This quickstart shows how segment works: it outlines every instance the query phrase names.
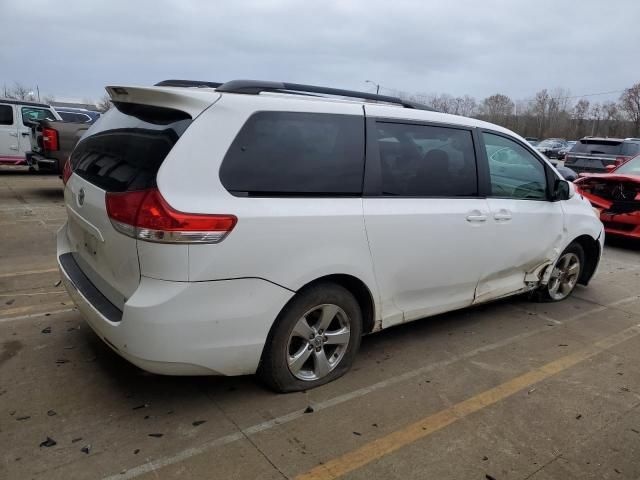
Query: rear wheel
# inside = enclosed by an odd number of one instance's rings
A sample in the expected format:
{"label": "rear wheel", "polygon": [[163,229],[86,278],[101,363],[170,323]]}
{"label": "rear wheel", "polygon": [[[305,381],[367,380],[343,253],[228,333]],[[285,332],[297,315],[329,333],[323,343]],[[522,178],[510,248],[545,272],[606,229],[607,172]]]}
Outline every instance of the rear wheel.
{"label": "rear wheel", "polygon": [[579,280],[585,264],[584,257],[584,250],[579,244],[573,243],[561,254],[554,266],[548,283],[538,291],[538,300],[551,302],[564,300],[572,293]]}
{"label": "rear wheel", "polygon": [[294,298],[283,310],[277,319],[266,343],[258,373],[264,382],[272,389],[283,392],[306,390],[329,382],[341,376],[349,370],[359,347],[362,330],[362,315],[357,300],[349,291],[338,285],[328,283],[315,285],[300,292]]}

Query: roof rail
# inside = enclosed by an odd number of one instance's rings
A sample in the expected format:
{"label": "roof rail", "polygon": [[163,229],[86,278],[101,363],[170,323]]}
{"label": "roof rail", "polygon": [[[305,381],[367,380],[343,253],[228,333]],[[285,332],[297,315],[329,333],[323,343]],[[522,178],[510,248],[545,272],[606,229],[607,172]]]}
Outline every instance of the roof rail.
{"label": "roof rail", "polygon": [[234,80],[225,83],[216,88],[218,92],[246,94],[251,94],[255,95],[264,92],[322,94],[342,97],[353,98],[376,101],[400,105],[406,108],[434,111],[435,110],[425,105],[405,100],[395,97],[356,91],[317,86],[283,82],[246,80]]}
{"label": "roof rail", "polygon": [[164,80],[157,83],[153,86],[179,87],[186,87],[209,88],[215,88],[219,87],[224,84],[218,82],[214,82],[191,80],[187,80],[172,79],[168,80]]}

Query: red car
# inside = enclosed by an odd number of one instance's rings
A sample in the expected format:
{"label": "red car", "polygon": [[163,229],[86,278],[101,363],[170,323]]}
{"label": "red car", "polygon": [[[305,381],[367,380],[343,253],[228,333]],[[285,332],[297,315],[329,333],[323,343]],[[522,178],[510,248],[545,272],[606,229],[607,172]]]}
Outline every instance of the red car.
{"label": "red car", "polygon": [[625,163],[613,169],[607,174],[583,174],[574,182],[577,188],[578,193],[582,194],[600,213],[600,218],[604,225],[606,233],[640,239],[640,154]]}

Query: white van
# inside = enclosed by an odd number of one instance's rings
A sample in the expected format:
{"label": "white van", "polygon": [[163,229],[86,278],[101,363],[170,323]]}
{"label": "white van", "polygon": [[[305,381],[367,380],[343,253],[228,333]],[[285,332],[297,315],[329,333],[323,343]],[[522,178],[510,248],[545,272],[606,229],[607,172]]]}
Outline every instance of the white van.
{"label": "white van", "polygon": [[57,258],[65,286],[92,329],[118,354],[150,372],[175,375],[212,374],[233,375],[258,373],[269,386],[280,391],[305,390],[344,375],[353,361],[362,335],[405,322],[525,292],[544,301],[567,299],[577,284],[587,285],[598,267],[604,240],[603,226],[590,204],[525,139],[499,126],[469,118],[439,113],[397,98],[290,83],[234,81],[221,85],[169,80],[154,87],[108,86],[114,106],[80,139],[62,173],[68,222],[57,234]]}
{"label": "white van", "polygon": [[56,111],[48,104],[10,99],[0,99],[0,164],[11,165],[27,165],[26,155],[31,149],[30,138],[31,130],[28,121],[51,120],[62,120]]}

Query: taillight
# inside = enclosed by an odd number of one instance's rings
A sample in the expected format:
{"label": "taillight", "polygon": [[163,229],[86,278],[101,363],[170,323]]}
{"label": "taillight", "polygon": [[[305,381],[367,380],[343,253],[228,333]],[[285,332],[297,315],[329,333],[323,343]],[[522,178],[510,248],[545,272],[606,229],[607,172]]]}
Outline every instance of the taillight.
{"label": "taillight", "polygon": [[186,213],[175,210],[167,202],[156,188],[147,190],[119,193],[106,193],[106,206],[108,215],[115,229],[128,236],[142,240],[163,243],[217,243],[223,240],[237,224],[237,218],[232,215],[219,215]]}
{"label": "taillight", "polygon": [[72,171],[71,163],[69,158],[68,157],[63,167],[62,174],[62,180],[64,185],[66,185],[73,172]]}
{"label": "taillight", "polygon": [[629,160],[630,157],[624,156],[617,156],[615,160],[615,165],[618,166],[622,165],[624,163]]}
{"label": "taillight", "polygon": [[59,148],[58,133],[55,129],[49,128],[42,128],[42,133],[43,149],[51,151],[57,151]]}

